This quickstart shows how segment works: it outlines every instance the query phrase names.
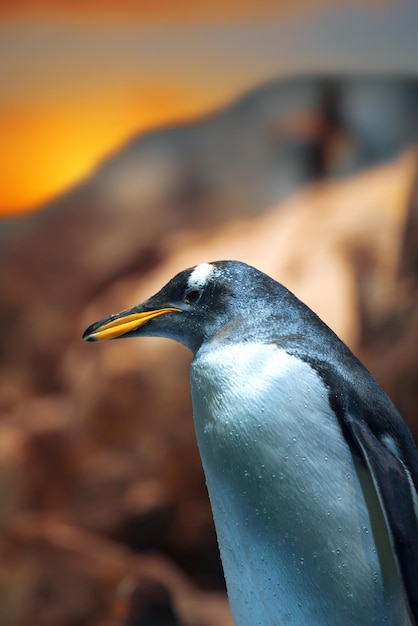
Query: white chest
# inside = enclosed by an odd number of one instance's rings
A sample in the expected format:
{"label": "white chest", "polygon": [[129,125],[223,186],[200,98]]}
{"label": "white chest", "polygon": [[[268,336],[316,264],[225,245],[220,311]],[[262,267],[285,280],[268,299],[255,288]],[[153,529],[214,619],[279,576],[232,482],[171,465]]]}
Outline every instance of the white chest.
{"label": "white chest", "polygon": [[[274,346],[260,344],[234,345],[197,355],[192,365],[191,378],[195,426],[214,516],[231,606],[237,626],[296,624],[381,624],[395,600],[389,599],[374,543],[371,523],[357,472],[362,473],[362,481],[370,481],[366,471],[355,465],[336,418],[329,406],[325,384],[311,367]],[[390,576],[389,587],[400,596],[398,578]],[[397,617],[405,619],[404,606],[395,609]]]}

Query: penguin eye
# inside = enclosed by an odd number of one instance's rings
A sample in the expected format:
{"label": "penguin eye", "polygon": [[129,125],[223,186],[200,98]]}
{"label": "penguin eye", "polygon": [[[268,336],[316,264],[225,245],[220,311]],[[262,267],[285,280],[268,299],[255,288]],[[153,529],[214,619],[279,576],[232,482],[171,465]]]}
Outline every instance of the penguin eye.
{"label": "penguin eye", "polygon": [[191,289],[190,291],[186,291],[186,292],[183,299],[185,303],[190,304],[196,304],[200,298],[201,296],[201,291],[200,291],[196,289]]}

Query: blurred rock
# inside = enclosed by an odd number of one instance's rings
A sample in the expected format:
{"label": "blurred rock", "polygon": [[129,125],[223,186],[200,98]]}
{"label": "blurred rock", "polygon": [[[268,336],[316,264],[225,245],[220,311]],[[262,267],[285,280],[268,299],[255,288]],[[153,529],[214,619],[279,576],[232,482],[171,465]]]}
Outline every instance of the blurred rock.
{"label": "blurred rock", "polygon": [[233,626],[225,595],[216,593],[198,591],[181,573],[177,568],[161,556],[150,554],[138,556],[116,544],[70,526],[52,521],[47,516],[28,514],[16,517],[4,540],[5,545],[19,555],[21,570],[27,572],[24,601],[19,608],[20,620],[6,622],[0,608],[1,624],[33,624],[35,615],[37,626],[53,626],[78,623],[82,624],[111,626],[123,623],[134,625],[183,624],[187,626]]}
{"label": "blurred rock", "polygon": [[25,448],[26,438],[25,433],[6,422],[0,425],[0,500],[1,504],[0,511],[0,531],[21,509],[24,499],[23,493],[25,488],[26,478],[23,474],[22,469],[25,457]]}
{"label": "blurred rock", "polygon": [[378,263],[370,262],[369,258],[365,259],[363,270],[358,272],[357,288],[359,295],[359,310],[361,334],[357,351],[385,389],[409,424],[417,442],[418,437],[418,279],[418,162],[416,163],[415,177],[408,189],[408,195],[403,200],[406,207],[400,235],[397,239],[396,248],[392,248],[395,254],[391,261],[388,253],[383,257],[387,264],[386,272]]}

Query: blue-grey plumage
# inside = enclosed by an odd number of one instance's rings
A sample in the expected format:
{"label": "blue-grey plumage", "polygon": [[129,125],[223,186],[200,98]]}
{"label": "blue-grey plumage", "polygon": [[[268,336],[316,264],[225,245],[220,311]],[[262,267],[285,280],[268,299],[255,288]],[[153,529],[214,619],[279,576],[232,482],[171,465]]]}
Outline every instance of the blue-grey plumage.
{"label": "blue-grey plumage", "polygon": [[164,336],[181,342],[192,350],[191,383],[195,426],[215,522],[231,608],[237,626],[367,624],[411,625],[418,622],[418,453],[410,433],[393,404],[363,365],[322,321],[282,285],[248,265],[233,260],[198,265],[175,276],[161,291],[144,303],[93,325],[83,335],[87,341],[134,336]]}

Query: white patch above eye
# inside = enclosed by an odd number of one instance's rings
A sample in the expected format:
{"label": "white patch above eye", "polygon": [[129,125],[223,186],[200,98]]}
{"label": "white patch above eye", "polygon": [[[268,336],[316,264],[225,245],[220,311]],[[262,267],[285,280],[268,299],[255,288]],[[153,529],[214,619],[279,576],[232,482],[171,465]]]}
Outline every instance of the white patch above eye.
{"label": "white patch above eye", "polygon": [[188,282],[188,287],[191,289],[201,289],[206,283],[209,277],[214,271],[214,265],[207,263],[202,263],[204,264],[197,265],[192,271],[189,277]]}

